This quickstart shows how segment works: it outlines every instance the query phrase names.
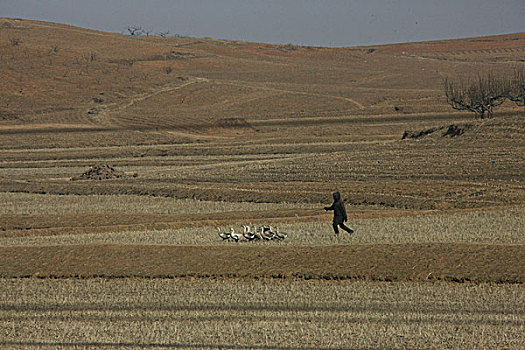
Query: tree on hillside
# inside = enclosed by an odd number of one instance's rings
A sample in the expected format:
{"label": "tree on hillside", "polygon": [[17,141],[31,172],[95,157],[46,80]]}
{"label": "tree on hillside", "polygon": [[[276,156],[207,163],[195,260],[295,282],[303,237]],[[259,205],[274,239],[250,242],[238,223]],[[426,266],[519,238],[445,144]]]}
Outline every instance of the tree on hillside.
{"label": "tree on hillside", "polygon": [[493,109],[503,103],[508,96],[508,85],[502,77],[497,77],[490,73],[479,75],[476,79],[459,79],[453,80],[446,78],[444,82],[444,86],[447,103],[451,105],[453,109],[470,111],[475,113],[476,118],[491,118],[493,115]]}
{"label": "tree on hillside", "polygon": [[512,77],[509,82],[509,86],[507,90],[507,98],[515,103],[519,106],[525,106],[525,67],[516,68]]}
{"label": "tree on hillside", "polygon": [[127,29],[130,35],[141,35],[145,33],[144,29],[140,26],[129,26]]}

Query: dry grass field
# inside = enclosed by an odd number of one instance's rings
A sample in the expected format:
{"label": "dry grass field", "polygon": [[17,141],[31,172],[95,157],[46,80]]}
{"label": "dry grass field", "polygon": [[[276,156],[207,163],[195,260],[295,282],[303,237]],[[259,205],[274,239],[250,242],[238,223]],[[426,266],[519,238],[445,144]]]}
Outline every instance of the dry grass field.
{"label": "dry grass field", "polygon": [[0,333],[3,337],[0,343],[3,348],[56,349],[150,349],[348,349],[439,348],[472,349],[495,348],[520,349],[525,345],[523,335],[525,329],[524,294],[519,285],[400,283],[333,281],[241,280],[171,280],[166,279],[68,280],[27,280],[0,280]]}
{"label": "dry grass field", "polygon": [[[481,71],[505,73],[525,63],[525,34],[368,47],[326,48],[225,41],[208,38],[128,36],[45,22],[0,18],[0,317],[0,349],[218,348],[223,349],[468,348],[523,348],[525,257],[525,111],[510,102],[497,108],[494,119],[476,120],[472,114],[453,111],[445,102],[442,83],[445,77],[470,76]],[[289,234],[284,241],[234,242],[219,239],[216,228],[241,230],[243,224],[274,226]],[[323,210],[336,189],[343,194],[354,235],[332,235],[330,214]],[[124,177],[99,180],[77,178],[95,164],[112,164]],[[405,131],[415,133],[435,129],[424,137],[401,140]],[[464,131],[454,138],[445,133],[451,124]]]}

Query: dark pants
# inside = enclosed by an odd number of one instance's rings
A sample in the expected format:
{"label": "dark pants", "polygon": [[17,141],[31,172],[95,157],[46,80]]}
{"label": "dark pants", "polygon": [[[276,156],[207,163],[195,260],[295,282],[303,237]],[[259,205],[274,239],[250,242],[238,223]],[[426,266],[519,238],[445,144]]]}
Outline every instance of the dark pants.
{"label": "dark pants", "polygon": [[334,222],[333,224],[333,228],[336,235],[337,234],[339,233],[338,226],[342,228],[345,231],[351,234],[353,233],[353,230],[347,227],[343,222],[339,223]]}

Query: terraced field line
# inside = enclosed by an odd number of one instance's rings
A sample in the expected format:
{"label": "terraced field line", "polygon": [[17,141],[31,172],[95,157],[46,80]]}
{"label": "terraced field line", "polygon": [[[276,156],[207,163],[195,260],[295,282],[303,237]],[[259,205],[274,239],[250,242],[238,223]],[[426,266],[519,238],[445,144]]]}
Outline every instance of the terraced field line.
{"label": "terraced field line", "polygon": [[175,86],[165,86],[161,88],[150,93],[135,97],[132,97],[128,103],[119,106],[111,112],[117,111],[121,111],[128,108],[137,103],[158,95],[164,93],[180,89],[192,84],[202,82],[206,82],[209,80],[205,78],[196,77],[189,79],[191,80],[181,85]]}
{"label": "terraced field line", "polygon": [[[206,169],[219,168],[225,168],[229,166],[248,165],[256,165],[277,162],[297,160],[303,158],[309,158],[312,154],[308,154],[303,154],[284,157],[271,158],[253,159],[246,160],[242,159],[232,160],[222,160],[212,163],[184,165],[178,166],[177,169],[198,169],[202,168]],[[153,173],[158,174],[162,171],[157,166],[155,169],[149,170],[142,170],[141,172],[142,174],[149,173]]]}
{"label": "terraced field line", "polygon": [[[198,149],[209,148],[209,145],[184,144],[162,143],[152,145],[115,146],[74,147],[58,147],[22,149],[0,149],[0,155],[5,156],[13,154],[56,152],[65,152],[84,151],[87,149],[91,151],[96,150],[112,150],[125,148],[130,150],[153,149],[156,147],[183,148],[194,148]],[[383,140],[344,141],[294,143],[295,146],[326,145],[331,145],[364,144],[388,143],[398,140],[388,140]],[[267,140],[273,140],[270,138],[265,140],[265,143],[260,144],[254,143],[248,145],[257,145],[257,147],[265,147],[282,146],[286,147],[290,144],[281,142],[275,143],[267,143]],[[222,144],[215,146],[216,149],[230,149],[237,148],[244,145],[243,143],[234,143],[230,142],[226,145]],[[214,136],[208,138],[219,139],[223,138]],[[199,135],[199,137],[209,137],[206,135]],[[38,161],[27,161],[30,162],[40,162]],[[56,157],[56,153],[52,156]]]}
{"label": "terraced field line", "polygon": [[343,100],[351,103],[358,107],[359,109],[364,110],[365,108],[362,104],[357,101],[353,99],[341,96],[338,96],[323,94],[306,92],[274,88],[263,86],[259,86],[246,83],[240,83],[229,81],[220,81],[216,80],[215,82],[219,84],[247,87],[263,90],[270,91],[300,95],[320,97],[327,98]]}
{"label": "terraced field line", "polygon": [[202,82],[208,82],[208,79],[199,77],[191,77],[187,82],[181,85],[174,86],[170,84],[164,86],[151,92],[131,97],[126,103],[120,104],[115,103],[106,105],[104,109],[100,111],[95,115],[93,115],[92,120],[98,124],[103,124],[107,119],[107,115],[116,112],[122,111],[130,107],[139,102],[141,102],[158,95],[162,93],[170,92],[176,90],[181,89],[189,85]]}

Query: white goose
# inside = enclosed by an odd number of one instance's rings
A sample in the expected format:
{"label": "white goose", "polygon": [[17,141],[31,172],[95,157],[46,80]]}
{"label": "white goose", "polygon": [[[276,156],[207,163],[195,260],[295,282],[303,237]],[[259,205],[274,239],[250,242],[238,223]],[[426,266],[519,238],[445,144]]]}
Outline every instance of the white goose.
{"label": "white goose", "polygon": [[256,238],[254,233],[250,231],[250,227],[248,226],[243,225],[243,235],[245,239],[250,240],[250,241],[255,239]]}
{"label": "white goose", "polygon": [[261,240],[263,239],[261,233],[263,231],[261,231],[255,226],[254,225],[253,234],[256,240]]}
{"label": "white goose", "polygon": [[271,240],[273,239],[273,235],[269,229],[268,225],[260,228],[260,233],[261,237],[265,240]]}
{"label": "white goose", "polygon": [[230,234],[223,232],[221,232],[221,228],[219,227],[217,227],[218,232],[219,236],[220,237],[224,240],[228,240],[230,238]]}
{"label": "white goose", "polygon": [[277,227],[274,233],[275,237],[280,240],[285,240],[283,239],[287,238],[288,234],[284,233],[285,232],[281,233]]}
{"label": "white goose", "polygon": [[273,239],[279,239],[279,238],[276,234],[277,230],[271,227],[273,226],[269,225],[267,227],[267,234]]}
{"label": "white goose", "polygon": [[232,226],[231,228],[231,232],[229,234],[232,239],[236,241],[234,242],[238,242],[241,237],[241,235],[237,234],[234,232],[234,228]]}

